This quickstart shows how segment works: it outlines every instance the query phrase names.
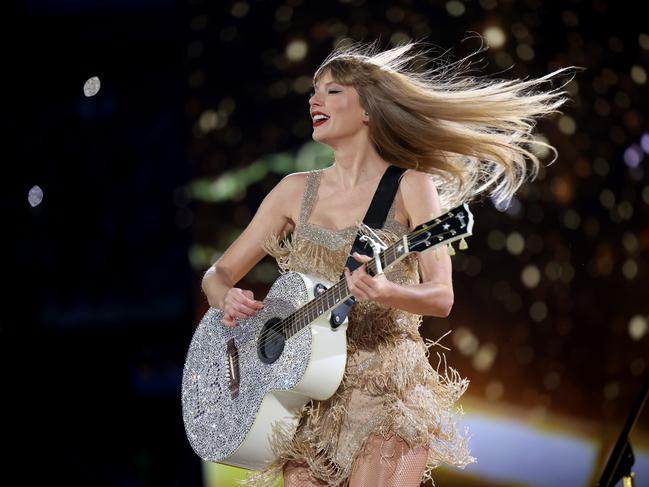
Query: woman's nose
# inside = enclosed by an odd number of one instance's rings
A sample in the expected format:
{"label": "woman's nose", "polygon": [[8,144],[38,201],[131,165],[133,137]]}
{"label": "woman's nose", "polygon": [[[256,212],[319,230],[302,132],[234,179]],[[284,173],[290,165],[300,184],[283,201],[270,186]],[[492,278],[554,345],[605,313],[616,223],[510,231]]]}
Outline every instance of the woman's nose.
{"label": "woman's nose", "polygon": [[316,105],[320,105],[319,95],[317,93],[313,93],[309,99],[309,105],[311,106]]}

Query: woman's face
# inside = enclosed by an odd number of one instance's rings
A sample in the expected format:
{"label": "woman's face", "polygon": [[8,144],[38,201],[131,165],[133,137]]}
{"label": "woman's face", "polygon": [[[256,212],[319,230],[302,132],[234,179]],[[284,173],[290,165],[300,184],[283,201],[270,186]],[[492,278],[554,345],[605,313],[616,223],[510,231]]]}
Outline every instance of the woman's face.
{"label": "woman's face", "polygon": [[368,118],[364,114],[364,110],[360,105],[358,93],[352,85],[344,85],[334,81],[327,70],[317,81],[309,101],[313,128],[312,138],[316,141],[330,145],[336,141],[355,135],[362,130],[366,130],[366,125],[362,122]]}

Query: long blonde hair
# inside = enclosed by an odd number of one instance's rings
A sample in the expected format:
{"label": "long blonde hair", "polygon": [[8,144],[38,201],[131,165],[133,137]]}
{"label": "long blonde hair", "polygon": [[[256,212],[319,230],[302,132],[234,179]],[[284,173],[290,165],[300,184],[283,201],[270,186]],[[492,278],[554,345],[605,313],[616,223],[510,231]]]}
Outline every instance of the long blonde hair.
{"label": "long blonde hair", "polygon": [[559,75],[579,68],[573,66],[559,69],[540,78],[527,80],[500,80],[467,76],[470,64],[466,61],[481,50],[457,61],[430,68],[415,66],[429,50],[420,50],[422,43],[410,42],[385,51],[379,51],[378,42],[369,44],[354,43],[335,48],[314,73],[314,84],[328,71],[336,82],[354,86],[358,92],[361,105],[369,114],[369,136],[376,150],[383,159],[395,165],[428,173],[435,178],[443,206],[450,207],[484,193],[492,197],[497,204],[506,203],[524,182],[537,176],[540,163],[538,157],[526,147],[536,144],[549,148],[557,159],[557,151],[553,146],[536,139],[532,133],[537,118],[553,113],[568,100],[567,93],[561,90],[565,85],[545,91],[539,88]]}

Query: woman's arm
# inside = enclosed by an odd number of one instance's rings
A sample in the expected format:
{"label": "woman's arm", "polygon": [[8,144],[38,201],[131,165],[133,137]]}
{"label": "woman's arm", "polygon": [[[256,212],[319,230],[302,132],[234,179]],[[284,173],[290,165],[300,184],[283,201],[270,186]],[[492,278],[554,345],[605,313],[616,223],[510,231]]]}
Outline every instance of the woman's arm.
{"label": "woman's arm", "polygon": [[260,205],[251,221],[237,239],[233,242],[216,262],[205,272],[201,285],[210,306],[222,308],[225,294],[245,276],[266,254],[263,248],[263,242],[271,233],[280,234],[292,228],[294,209],[292,205],[295,201],[299,202],[305,179],[305,173],[294,173],[285,177],[269,192]]}
{"label": "woman's arm", "polygon": [[[366,274],[363,267],[355,270],[353,279],[346,270],[350,289],[355,286],[355,296],[364,299],[371,299],[382,304],[416,314],[440,317],[448,317],[454,301],[451,260],[443,245],[437,251],[437,258],[434,250],[416,254],[418,258],[421,283],[403,286],[390,281],[383,275],[372,277]],[[411,230],[417,226],[439,216],[441,212],[438,193],[430,175],[410,170],[403,175],[401,182],[401,193],[403,197],[405,209],[409,219]],[[372,258],[367,256],[358,256],[357,260],[364,263]]]}
{"label": "woman's arm", "polygon": [[[437,249],[417,254],[421,279],[421,283],[409,286],[403,286],[393,283],[392,293],[385,300],[385,304],[418,314],[441,317],[448,316],[453,305],[454,297],[452,282],[452,267],[451,260],[444,245]],[[430,175],[409,169],[404,175],[401,181],[402,193],[405,209],[409,219],[411,231],[417,226],[441,215],[441,210],[438,192]]]}
{"label": "woman's arm", "polygon": [[450,313],[453,303],[453,290],[451,285],[442,283],[428,282],[425,282],[414,285],[409,285],[405,286],[391,283],[389,295],[379,300],[382,304],[416,314],[439,317],[447,317]]}

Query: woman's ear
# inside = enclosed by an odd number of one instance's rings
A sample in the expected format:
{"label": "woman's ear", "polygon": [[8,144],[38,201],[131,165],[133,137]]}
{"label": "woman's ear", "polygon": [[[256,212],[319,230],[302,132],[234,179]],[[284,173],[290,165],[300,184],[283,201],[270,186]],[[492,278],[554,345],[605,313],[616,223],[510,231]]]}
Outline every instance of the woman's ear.
{"label": "woman's ear", "polygon": [[363,116],[362,122],[366,125],[370,124],[369,123],[369,115],[367,111],[364,111],[364,118]]}

